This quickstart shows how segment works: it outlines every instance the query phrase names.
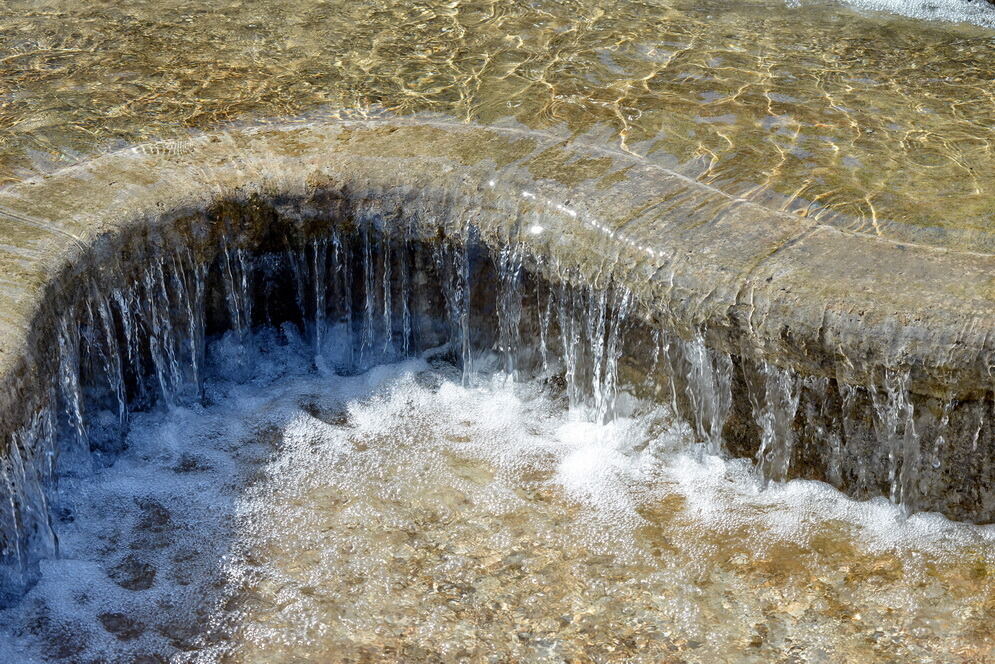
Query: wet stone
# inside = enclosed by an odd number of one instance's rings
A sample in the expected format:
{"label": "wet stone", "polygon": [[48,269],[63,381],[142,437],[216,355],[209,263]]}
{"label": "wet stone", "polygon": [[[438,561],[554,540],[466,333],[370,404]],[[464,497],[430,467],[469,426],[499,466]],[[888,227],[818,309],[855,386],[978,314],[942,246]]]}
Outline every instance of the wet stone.
{"label": "wet stone", "polygon": [[80,625],[56,620],[47,615],[43,614],[34,617],[28,623],[27,627],[30,632],[40,638],[45,656],[54,660],[60,660],[71,657],[82,650],[85,646],[85,638]]}
{"label": "wet stone", "polygon": [[211,465],[205,460],[192,454],[184,453],[173,468],[174,472],[181,473],[204,472],[212,469]]}
{"label": "wet stone", "polygon": [[145,630],[144,624],[122,613],[113,612],[98,614],[98,619],[106,631],[115,635],[120,641],[130,641],[142,635]]}
{"label": "wet stone", "polygon": [[167,639],[177,649],[181,651],[188,652],[196,650],[200,646],[201,625],[186,619],[182,619],[172,621],[159,627],[157,631],[163,637]]}
{"label": "wet stone", "polygon": [[348,424],[349,420],[349,416],[348,411],[338,404],[331,406],[321,403],[315,400],[306,400],[301,402],[300,406],[303,411],[312,417],[330,425],[337,426],[344,426]]}
{"label": "wet stone", "polygon": [[174,527],[171,516],[170,511],[158,501],[150,499],[137,499],[136,502],[141,511],[141,516],[137,525],[137,529],[153,533],[161,533]]}
{"label": "wet stone", "polygon": [[139,559],[133,555],[127,555],[122,562],[110,569],[108,574],[112,580],[120,586],[126,589],[135,591],[146,590],[152,587],[156,576],[156,568],[152,565]]}
{"label": "wet stone", "polygon": [[131,660],[132,664],[167,664],[168,660],[166,657],[158,654],[138,654]]}

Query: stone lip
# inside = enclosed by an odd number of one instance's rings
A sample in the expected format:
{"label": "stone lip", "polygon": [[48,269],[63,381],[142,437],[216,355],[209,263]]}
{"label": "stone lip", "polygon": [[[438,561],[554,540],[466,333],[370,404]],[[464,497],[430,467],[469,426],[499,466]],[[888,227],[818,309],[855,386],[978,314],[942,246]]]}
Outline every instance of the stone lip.
{"label": "stone lip", "polygon": [[114,250],[113,238],[142,225],[158,225],[225,200],[243,200],[252,196],[302,198],[321,195],[377,202],[387,216],[405,210],[449,224],[473,221],[485,240],[516,236],[526,244],[533,262],[552,277],[601,284],[611,279],[631,290],[646,319],[685,333],[703,329],[709,344],[735,354],[745,353],[804,375],[821,375],[860,385],[878,385],[882,366],[909,368],[913,393],[947,398],[977,399],[991,390],[995,320],[995,256],[905,243],[845,231],[734,197],[623,152],[583,144],[534,131],[412,119],[347,121],[226,131],[179,142],[152,143],[117,152],[0,190],[0,381],[3,417],[10,426],[15,396],[37,362],[30,348],[44,348],[39,323],[84,261]]}

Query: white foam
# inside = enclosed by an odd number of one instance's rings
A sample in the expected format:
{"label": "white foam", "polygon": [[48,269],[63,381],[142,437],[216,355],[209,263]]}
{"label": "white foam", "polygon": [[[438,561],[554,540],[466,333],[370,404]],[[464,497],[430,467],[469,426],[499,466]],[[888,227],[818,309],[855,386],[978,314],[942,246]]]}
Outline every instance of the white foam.
{"label": "white foam", "polygon": [[[444,378],[450,369],[421,359],[380,366],[356,377],[311,370],[311,349],[298,337],[265,330],[250,341],[254,354],[246,382],[235,382],[226,359],[236,352],[229,337],[210,349],[214,376],[206,388],[214,406],[135,414],[127,450],[109,467],[63,481],[58,503],[74,516],[57,525],[63,558],[43,563],[41,580],[20,605],[0,613],[0,662],[42,662],[45,640],[73,639],[91,660],[113,659],[123,652],[173,652],[175,637],[151,628],[125,644],[107,632],[95,617],[102,613],[123,613],[149,625],[190,621],[200,628],[214,620],[215,580],[231,586],[261,577],[281,579],[279,569],[245,563],[246,550],[280,546],[291,531],[281,531],[272,514],[273,501],[288,505],[286,528],[294,528],[294,541],[310,543],[327,561],[312,572],[320,586],[323,574],[344,575],[335,552],[322,549],[326,515],[296,508],[315,489],[353,499],[336,517],[337,528],[361,530],[375,517],[381,529],[404,531],[412,526],[387,511],[373,511],[377,504],[435,501],[443,520],[465,515],[467,499],[482,515],[510,514],[526,505],[520,478],[528,477],[580,509],[568,532],[545,532],[544,538],[589,537],[591,547],[625,555],[635,529],[646,523],[640,509],[666,496],[682,496],[681,521],[691,532],[742,533],[759,549],[775,541],[803,542],[827,523],[843,523],[853,544],[871,550],[923,551],[935,556],[969,545],[991,552],[995,529],[959,524],[929,513],[908,518],[884,499],[858,502],[819,482],[794,481],[764,489],[750,462],[706,455],[663,407],[601,425],[564,411],[561,400],[534,385],[514,384],[503,376],[481,377],[475,388]],[[156,569],[154,582],[146,590],[128,590],[109,578],[109,571],[131,555]],[[294,634],[253,624],[246,639],[314,639],[330,628],[302,612]],[[691,595],[670,600],[676,618],[693,624],[698,610]],[[386,546],[370,553],[360,574],[365,576],[397,552]],[[515,536],[499,529],[489,534],[494,543],[509,543]],[[216,644],[207,643],[197,661],[213,661]],[[451,457],[480,460],[453,470]],[[462,554],[451,553],[444,564],[459,566]],[[196,606],[206,606],[206,620],[191,614]]]}
{"label": "white foam", "polygon": [[[900,15],[920,20],[959,23],[969,23],[986,28],[995,28],[995,8],[985,0],[838,0],[843,4],[858,10],[884,12]],[[789,5],[797,6],[803,2],[789,0]]]}

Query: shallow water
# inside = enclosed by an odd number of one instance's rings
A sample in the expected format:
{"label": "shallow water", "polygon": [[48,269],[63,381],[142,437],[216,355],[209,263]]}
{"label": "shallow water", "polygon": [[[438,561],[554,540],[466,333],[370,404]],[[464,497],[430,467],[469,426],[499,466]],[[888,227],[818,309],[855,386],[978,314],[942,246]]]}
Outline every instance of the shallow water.
{"label": "shallow water", "polygon": [[[630,152],[740,196],[853,230],[907,240],[988,251],[995,247],[995,76],[995,9],[982,0],[901,3],[882,0],[784,2],[780,0],[487,2],[349,2],[341,0],[258,0],[254,1],[12,0],[0,8],[0,183],[15,181],[103,150],[158,138],[174,138],[235,123],[306,121],[309,116],[433,114],[457,121],[519,125]],[[964,22],[921,20],[875,11],[874,7]],[[596,156],[562,176],[577,177],[600,166]]]}
{"label": "shallow water", "polygon": [[[613,422],[569,408],[555,381],[515,383],[482,357],[467,382],[441,353],[348,375],[336,373],[334,332],[325,341],[332,355],[317,362],[294,334],[263,331],[241,349],[233,337],[214,346],[205,406],[133,413],[126,451],[119,456],[67,452],[52,504],[60,555],[42,561],[41,579],[20,603],[0,614],[0,660],[14,662],[215,662],[390,661],[995,662],[995,530],[902,511],[884,499],[856,503],[821,482],[762,483],[750,462],[710,456],[668,408],[622,396]],[[904,9],[973,23],[928,22],[865,9],[897,7],[885,0],[836,3],[765,0],[683,2],[483,2],[369,3],[311,0],[241,2],[12,0],[0,8],[0,183],[11,183],[114,147],[236,124],[299,121],[332,116],[414,115],[529,128],[634,154],[734,194],[856,231],[982,251],[995,247],[995,81],[995,13],[976,3],[916,3]],[[566,184],[600,169],[594,157],[555,171]],[[101,411],[86,426],[113,430],[119,414]]]}
{"label": "shallow water", "polygon": [[[954,523],[934,515],[904,516],[886,500],[857,503],[819,482],[793,481],[762,491],[751,464],[707,455],[667,410],[622,395],[618,419],[595,425],[587,413],[568,410],[563,393],[541,381],[516,384],[481,357],[468,386],[441,349],[354,375],[336,375],[342,330],[331,330],[316,370],[311,347],[289,328],[259,331],[241,348],[233,335],[212,345],[206,406],[135,414],[126,451],[111,464],[62,478],[54,501],[61,558],[42,562],[42,579],[18,605],[0,614],[2,661],[21,662],[585,661],[708,662],[992,662],[995,583],[994,529]],[[250,351],[251,377],[238,361]]]}

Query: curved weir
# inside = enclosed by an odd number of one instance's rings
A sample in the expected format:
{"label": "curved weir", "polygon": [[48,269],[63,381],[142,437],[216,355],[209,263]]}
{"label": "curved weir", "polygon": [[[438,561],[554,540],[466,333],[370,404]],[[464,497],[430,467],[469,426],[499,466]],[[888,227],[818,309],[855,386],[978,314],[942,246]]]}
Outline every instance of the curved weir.
{"label": "curved weir", "polygon": [[[35,578],[38,559],[57,554],[50,493],[68,464],[104,464],[120,452],[132,411],[200,402],[207,340],[229,330],[244,345],[256,325],[290,325],[313,344],[316,359],[348,374],[445,344],[469,382],[476,362],[496,364],[519,380],[539,379],[562,387],[571,405],[596,422],[612,419],[619,391],[673,405],[707,453],[753,458],[766,479],[818,478],[857,498],[883,495],[913,511],[938,511],[958,520],[995,521],[991,380],[992,353],[991,256],[902,244],[835,229],[746,202],[625,155],[512,128],[485,128],[428,121],[358,121],[225,132],[175,144],[153,144],[117,153],[0,191],[3,289],[0,293],[0,413],[4,442],[0,548],[6,600],[14,599]],[[346,354],[323,360],[324,338],[335,325],[349,330]]]}

